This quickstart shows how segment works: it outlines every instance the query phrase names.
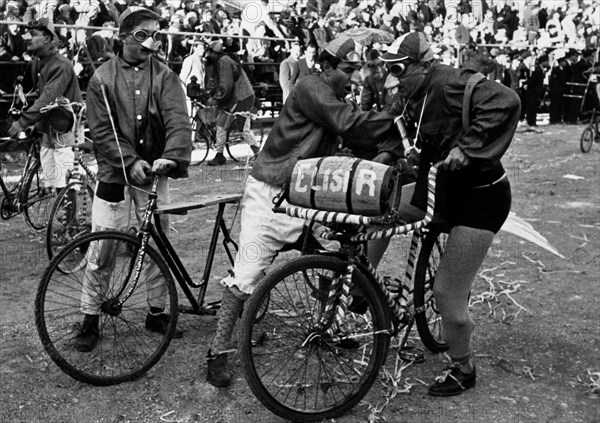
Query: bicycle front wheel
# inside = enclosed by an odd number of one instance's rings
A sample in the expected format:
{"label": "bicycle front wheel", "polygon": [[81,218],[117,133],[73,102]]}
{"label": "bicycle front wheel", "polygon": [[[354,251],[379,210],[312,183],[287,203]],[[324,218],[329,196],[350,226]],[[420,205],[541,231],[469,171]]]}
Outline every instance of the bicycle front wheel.
{"label": "bicycle front wheel", "polygon": [[589,127],[585,128],[581,136],[580,141],[580,148],[583,153],[588,153],[591,149],[593,142],[594,142],[595,132],[592,128],[588,126]]}
{"label": "bicycle front wheel", "polygon": [[433,288],[435,281],[435,277],[445,246],[447,234],[434,230],[428,230],[422,239],[422,243],[418,259],[415,273],[414,290],[415,319],[419,335],[424,345],[431,351],[436,353],[444,351],[448,348],[442,336],[442,324],[440,315],[435,303],[433,292]]}
{"label": "bicycle front wheel", "polygon": [[334,257],[318,255],[306,255],[295,259],[269,273],[260,283],[245,305],[241,323],[240,350],[245,377],[253,393],[269,410],[282,417],[293,421],[306,422],[334,418],[347,412],[365,396],[375,381],[379,370],[384,364],[389,346],[391,327],[389,312],[381,293],[361,272],[355,271],[352,281],[351,296],[365,299],[366,308],[356,313],[348,311],[336,319],[323,318],[330,322],[323,326],[319,324],[329,298],[334,299],[334,310],[338,312],[339,295],[335,289],[346,270],[346,262]]}
{"label": "bicycle front wheel", "polygon": [[52,207],[55,196],[52,191],[44,186],[44,179],[39,160],[35,160],[26,173],[23,187],[21,193],[20,202],[24,210],[24,216],[27,223],[33,230],[41,230],[47,227],[50,210]]}
{"label": "bicycle front wheel", "polygon": [[[161,256],[150,246],[145,246],[145,256],[140,268],[141,274],[136,285],[133,275],[138,264],[137,258],[142,242],[137,238],[121,232],[108,231],[87,234],[71,242],[58,253],[46,269],[39,286],[35,301],[35,321],[43,347],[59,368],[77,380],[95,385],[111,385],[139,378],[156,363],[167,349],[175,329],[178,312],[177,293],[169,270]],[[90,351],[84,352],[77,348],[76,337],[81,331],[84,313],[99,315],[98,331],[100,337]],[[146,321],[150,305],[163,308],[169,320],[165,334],[146,329]]]}
{"label": "bicycle front wheel", "polygon": [[92,186],[83,183],[79,182],[72,182],[60,191],[53,206],[48,219],[48,225],[46,235],[46,244],[48,257],[51,259],[70,241],[87,233],[91,232],[91,218],[94,193]]}
{"label": "bicycle front wheel", "polygon": [[[227,139],[226,148],[229,155],[234,161],[244,161],[254,158],[262,146],[265,137],[264,132],[264,128],[261,122],[255,119],[250,119],[250,126],[244,135],[244,127],[246,119],[242,116],[237,116],[227,134]],[[253,135],[254,144],[251,146],[250,139]]]}

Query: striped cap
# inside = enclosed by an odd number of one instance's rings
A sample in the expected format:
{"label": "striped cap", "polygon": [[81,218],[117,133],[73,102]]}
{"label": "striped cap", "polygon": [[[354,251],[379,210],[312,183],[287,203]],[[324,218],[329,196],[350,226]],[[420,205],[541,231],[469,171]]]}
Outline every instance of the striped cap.
{"label": "striped cap", "polygon": [[433,53],[423,33],[419,32],[410,32],[399,37],[391,44],[386,53],[379,58],[384,61],[391,62],[402,61],[408,59],[415,61],[425,60],[429,60],[433,58]]}
{"label": "striped cap", "polygon": [[124,22],[133,15],[142,15],[150,19],[159,20],[160,16],[153,11],[139,6],[130,6],[120,15],[119,20],[119,28],[121,28]]}
{"label": "striped cap", "polygon": [[339,58],[348,63],[353,64],[361,64],[360,55],[355,49],[355,43],[353,39],[345,36],[341,36],[333,40],[323,48],[332,55]]}

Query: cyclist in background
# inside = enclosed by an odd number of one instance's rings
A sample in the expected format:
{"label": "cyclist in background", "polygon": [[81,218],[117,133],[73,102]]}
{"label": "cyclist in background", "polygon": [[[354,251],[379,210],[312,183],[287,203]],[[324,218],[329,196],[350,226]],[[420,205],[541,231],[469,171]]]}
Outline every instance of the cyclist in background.
{"label": "cyclist in background", "polygon": [[[436,212],[442,215],[451,228],[444,252],[435,276],[434,295],[442,320],[444,338],[448,345],[448,352],[451,362],[445,372],[429,389],[429,394],[435,396],[453,396],[475,386],[476,375],[471,346],[471,336],[474,325],[468,309],[468,300],[474,278],[485,257],[494,237],[508,216],[511,204],[511,191],[509,182],[500,160],[513,138],[520,116],[520,101],[516,93],[508,87],[483,78],[473,85],[468,83],[475,71],[470,69],[458,69],[437,63],[423,33],[413,32],[398,38],[381,58],[386,62],[391,74],[399,81],[399,95],[405,99],[413,109],[414,117],[422,114],[419,135],[422,147],[418,177],[412,204],[425,211],[427,191],[427,175],[431,164],[443,160],[442,168],[437,176]],[[392,113],[400,115],[405,105],[400,101],[392,106]],[[473,88],[469,104],[463,111],[467,87]]]}
{"label": "cyclist in background", "polygon": [[[136,217],[140,223],[147,201],[147,193],[151,188],[151,172],[160,175],[158,186],[158,204],[169,204],[169,178],[184,178],[188,176],[188,168],[191,158],[191,128],[185,105],[185,96],[179,77],[152,54],[160,48],[157,43],[159,15],[147,9],[130,7],[120,16],[119,37],[123,44],[122,53],[108,61],[96,70],[89,83],[87,94],[87,117],[98,165],[98,183],[92,207],[92,231],[127,229],[131,201],[135,204]],[[99,338],[100,293],[103,288],[97,286],[102,274],[111,271],[113,251],[110,244],[94,243],[88,250],[88,268],[82,294],[81,308],[84,315],[82,328],[75,340],[75,349],[85,352],[93,350]],[[169,318],[164,312],[166,293],[166,286],[162,277],[153,275],[146,280],[148,293],[153,292],[152,298],[148,297],[149,309],[145,323],[146,330],[164,334],[168,328]],[[161,223],[168,233],[170,226],[168,217],[161,217]],[[182,338],[183,332],[177,329],[173,336]]]}
{"label": "cyclist in background", "polygon": [[[210,166],[218,166],[227,163],[223,153],[227,139],[227,132],[231,123],[232,113],[237,112],[249,112],[254,105],[255,99],[254,91],[248,77],[240,64],[223,52],[223,46],[221,41],[213,41],[208,46],[205,54],[207,65],[213,66],[216,90],[212,97],[206,103],[210,106],[217,105],[217,120],[216,143],[215,148],[217,153],[215,157],[206,164]],[[251,118],[246,116],[243,131],[244,140],[248,142],[254,154],[258,153],[257,141],[251,129]]]}
{"label": "cyclist in background", "polygon": [[41,143],[40,154],[41,165],[44,176],[44,184],[46,188],[58,190],[66,186],[66,172],[73,167],[74,155],[71,146],[67,147],[62,146],[58,136],[45,119],[40,110],[60,97],[64,97],[71,102],[82,102],[82,97],[72,63],[57,51],[58,38],[54,32],[50,21],[46,18],[40,18],[29,23],[23,38],[26,43],[28,52],[35,56],[31,64],[33,80],[39,92],[39,97],[21,116],[18,120],[14,121],[9,129],[9,135],[13,138],[17,138],[20,132],[29,126],[36,125],[43,135]]}

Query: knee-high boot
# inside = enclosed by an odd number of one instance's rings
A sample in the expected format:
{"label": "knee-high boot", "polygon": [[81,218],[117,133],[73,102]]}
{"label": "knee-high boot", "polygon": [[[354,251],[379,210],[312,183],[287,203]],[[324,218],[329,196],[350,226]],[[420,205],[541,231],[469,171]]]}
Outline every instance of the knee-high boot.
{"label": "knee-high boot", "polygon": [[235,293],[229,288],[225,287],[223,291],[217,327],[217,331],[207,355],[207,382],[217,387],[228,387],[231,383],[232,375],[228,365],[227,351],[231,349],[231,340],[235,324],[241,313],[244,303],[248,296],[239,292]]}

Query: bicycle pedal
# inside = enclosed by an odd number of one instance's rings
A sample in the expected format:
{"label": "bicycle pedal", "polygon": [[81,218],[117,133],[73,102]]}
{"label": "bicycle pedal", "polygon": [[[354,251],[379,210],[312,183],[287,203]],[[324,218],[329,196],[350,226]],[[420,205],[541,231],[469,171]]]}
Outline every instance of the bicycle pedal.
{"label": "bicycle pedal", "polygon": [[422,364],[425,360],[424,352],[419,348],[411,346],[406,346],[399,350],[397,354],[402,360],[407,362],[411,362],[415,364]]}

